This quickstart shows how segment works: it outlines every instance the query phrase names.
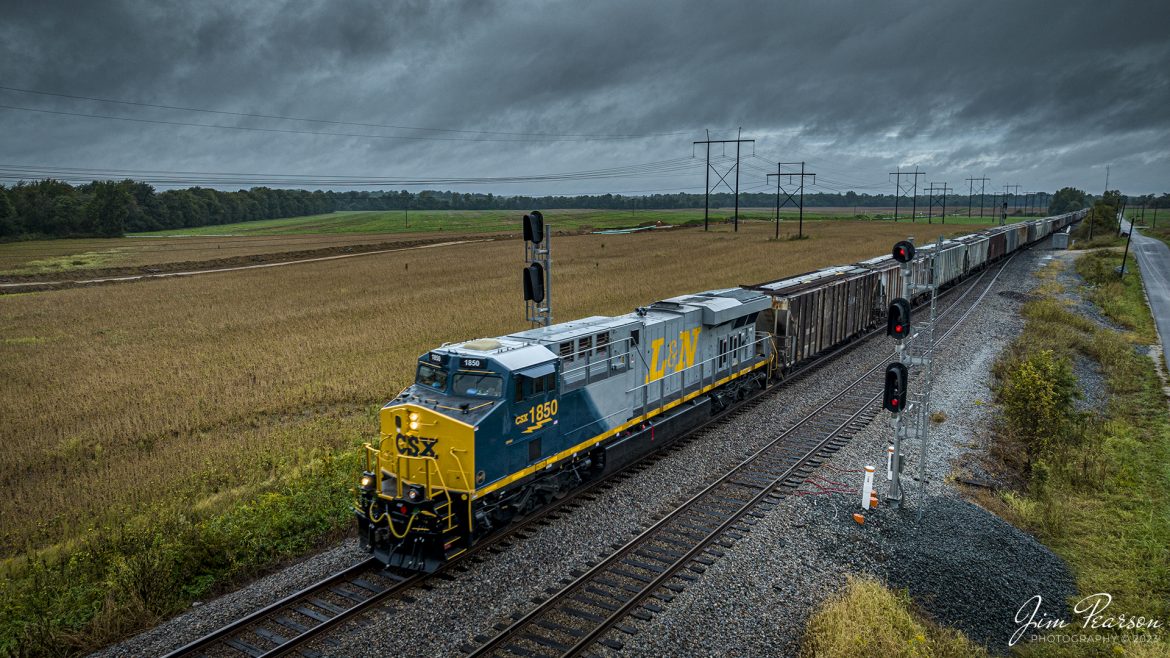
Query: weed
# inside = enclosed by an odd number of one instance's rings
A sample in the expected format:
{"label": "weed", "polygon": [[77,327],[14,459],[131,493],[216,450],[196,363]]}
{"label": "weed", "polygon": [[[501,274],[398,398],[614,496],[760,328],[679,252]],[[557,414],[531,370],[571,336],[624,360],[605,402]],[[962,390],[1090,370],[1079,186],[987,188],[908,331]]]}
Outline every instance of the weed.
{"label": "weed", "polygon": [[[0,341],[36,335],[42,343],[0,345],[0,379],[8,384],[0,401],[0,473],[0,556],[11,579],[0,640],[76,637],[73,647],[93,647],[173,612],[187,600],[239,581],[342,530],[349,522],[346,488],[357,478],[357,445],[377,431],[376,408],[408,384],[418,355],[444,341],[499,335],[519,329],[522,317],[511,312],[520,296],[512,271],[518,243],[503,240],[285,267],[1,298]],[[774,227],[757,222],[695,231],[557,237],[558,318],[624,313],[648,301],[738,283],[774,279],[883,252],[906,229],[892,224],[871,225],[861,234],[851,222],[810,222],[805,229],[835,246],[832,253],[766,241]],[[105,602],[106,582],[117,582],[126,607]],[[124,536],[104,530],[123,526],[164,534]],[[168,572],[147,578],[143,565],[174,563]],[[927,240],[946,227],[918,227],[914,231]],[[324,455],[333,455],[332,467],[313,469]]]}
{"label": "weed", "polygon": [[[1072,565],[1082,594],[1107,591],[1114,597],[1111,613],[1163,618],[1170,614],[1170,528],[1170,473],[1164,467],[1170,460],[1170,423],[1152,362],[1133,348],[1147,339],[1148,314],[1136,274],[1119,283],[1113,270],[1121,254],[1094,252],[1077,259],[1076,270],[1093,286],[1084,292],[1111,320],[1131,331],[1117,332],[1071,312],[1067,306],[1051,296],[1053,291],[1024,305],[1025,330],[993,367],[1005,416],[992,448],[993,454],[1010,467],[1027,475],[1027,492],[1006,492],[1000,497],[1009,520],[1031,530]],[[1106,380],[1107,400],[1093,402],[1105,408],[1105,414],[1076,414],[1073,409],[1071,358],[1078,354],[1097,363]],[[1090,656],[1101,647],[1038,644],[1024,649],[1025,655],[1065,655],[1069,651]]]}
{"label": "weed", "polygon": [[810,619],[802,642],[801,655],[808,657],[825,656],[866,658],[872,656],[906,656],[948,658],[969,658],[989,655],[984,648],[970,641],[959,631],[938,626],[917,612],[905,591],[892,592],[874,579],[850,577],[842,591],[826,600]]}

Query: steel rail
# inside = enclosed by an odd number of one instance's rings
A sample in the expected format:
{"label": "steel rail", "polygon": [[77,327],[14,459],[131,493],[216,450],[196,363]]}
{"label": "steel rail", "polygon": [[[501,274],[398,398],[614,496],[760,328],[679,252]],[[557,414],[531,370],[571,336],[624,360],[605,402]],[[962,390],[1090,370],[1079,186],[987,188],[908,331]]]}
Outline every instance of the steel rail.
{"label": "steel rail", "polygon": [[[433,574],[411,574],[403,576],[385,571],[374,558],[356,564],[289,595],[170,652],[163,658],[177,658],[194,654],[218,644],[239,652],[248,653],[246,649],[231,646],[228,641],[278,613],[291,609],[315,594],[370,573],[380,573],[396,582],[279,644],[269,650],[250,654],[258,658],[266,658],[285,655],[390,596],[408,590],[435,575],[491,546],[502,542],[524,529],[559,511],[614,479],[629,475],[629,471],[665,454],[659,450],[633,462],[610,474],[572,492],[567,496],[481,542]],[[673,445],[692,440],[710,426],[746,411],[758,404],[764,396],[786,387],[835,358],[861,345],[880,332],[880,326],[790,372],[782,382],[763,391],[734,407],[720,412],[672,443]],[[991,269],[985,268],[978,277],[969,283],[961,296],[940,314],[940,318],[945,316],[968,295]],[[979,298],[982,299],[1014,255],[1000,264],[1000,269]],[[857,381],[836,397],[817,408],[815,414],[856,386]],[[960,288],[956,287],[941,294],[948,296]],[[799,423],[781,435],[786,436],[798,427]],[[959,323],[973,310],[973,306],[961,317]],[[879,366],[874,366],[864,377],[872,373]]]}
{"label": "steel rail", "polygon": [[[554,616],[571,597],[584,602],[579,595],[600,577],[623,564],[640,548],[654,540],[687,512],[700,506],[713,493],[731,483],[741,485],[734,480],[776,448],[783,448],[785,440],[800,430],[814,425],[821,414],[870,381],[889,356],[885,356],[856,380],[720,477],[592,567],[472,652],[471,656],[483,656],[511,648],[507,645],[514,640],[531,639],[546,646],[564,646],[546,636],[535,634],[530,629],[545,617]],[[720,537],[752,511],[766,498],[776,496],[778,489],[852,424],[869,411],[871,417],[877,413],[872,404],[881,396],[879,392],[851,405],[849,415],[826,432],[766,485],[759,487],[759,491],[682,553],[672,558],[671,562],[648,581],[616,608],[609,606],[611,613],[585,633],[563,652],[564,657],[578,655],[599,640],[601,636],[632,612]],[[939,338],[940,343],[952,334],[987,295],[1015,254],[1001,263],[992,279],[972,303]],[[990,270],[986,269],[959,298],[945,309],[938,318],[946,317],[962,303]],[[545,620],[544,629],[557,628],[576,636],[572,629]],[[824,430],[813,428],[818,434]]]}

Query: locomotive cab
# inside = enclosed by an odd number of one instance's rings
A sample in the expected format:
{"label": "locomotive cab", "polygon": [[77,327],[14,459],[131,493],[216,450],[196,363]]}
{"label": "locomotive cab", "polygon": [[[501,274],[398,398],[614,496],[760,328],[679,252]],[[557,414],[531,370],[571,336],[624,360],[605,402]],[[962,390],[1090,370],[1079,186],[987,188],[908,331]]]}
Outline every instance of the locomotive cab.
{"label": "locomotive cab", "polygon": [[[388,565],[429,572],[466,549],[477,535],[473,510],[477,487],[515,469],[514,461],[527,460],[541,452],[542,439],[553,425],[557,409],[555,356],[542,346],[510,345],[495,339],[483,339],[430,351],[418,360],[415,382],[379,411],[380,442],[365,446],[366,463],[355,504],[360,544]],[[477,442],[489,449],[479,451],[488,458],[477,461]],[[480,532],[491,524],[479,523]]]}

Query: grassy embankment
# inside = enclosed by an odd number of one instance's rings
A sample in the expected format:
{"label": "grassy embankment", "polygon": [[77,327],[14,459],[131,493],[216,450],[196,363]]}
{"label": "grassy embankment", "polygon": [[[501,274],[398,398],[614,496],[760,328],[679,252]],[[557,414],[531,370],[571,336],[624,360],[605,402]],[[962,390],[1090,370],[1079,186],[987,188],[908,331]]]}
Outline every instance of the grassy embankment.
{"label": "grassy embankment", "polygon": [[917,611],[906,592],[892,592],[875,580],[850,578],[844,590],[825,601],[810,619],[802,642],[801,655],[807,658],[830,656],[837,658],[907,657],[924,658],[977,658],[989,655],[984,648],[970,641],[959,631],[938,626]]}
{"label": "grassy embankment", "polygon": [[[443,341],[502,334],[524,328],[517,282],[518,242],[500,241],[201,277],[0,297],[0,380],[7,383],[0,405],[0,474],[0,541],[5,579],[0,589],[0,652],[70,653],[101,645],[338,535],[349,526],[348,491],[358,471],[357,446],[377,429],[373,410],[409,382],[417,355]],[[906,234],[906,227],[887,223],[818,222],[807,242],[771,241],[769,225],[753,224],[730,230],[559,238],[555,265],[557,318],[623,313],[644,302],[692,291],[765,280],[873,256]],[[956,227],[918,225],[912,230],[922,241]]]}
{"label": "grassy embankment", "polygon": [[[1027,483],[1024,490],[1003,494],[999,512],[1033,533],[1071,565],[1082,596],[1105,591],[1114,597],[1108,613],[1162,619],[1162,644],[1152,647],[1119,641],[1116,631],[1075,628],[1077,632],[1115,637],[1107,643],[1067,644],[1034,643],[1022,649],[1026,655],[1170,654],[1170,554],[1170,415],[1152,359],[1134,350],[1157,340],[1132,256],[1128,261],[1132,273],[1120,282],[1114,268],[1121,264],[1121,253],[1103,249],[1081,256],[1074,267],[1090,286],[1083,295],[1124,331],[1105,328],[1071,309],[1055,276],[1059,263],[1050,265],[1036,298],[1023,306],[1027,327],[995,366],[1004,418],[993,451]],[[1096,411],[1076,413],[1073,402],[1079,393],[1073,366],[1078,358],[1099,371],[1104,383],[1103,399],[1088,400]]]}
{"label": "grassy embankment", "polygon": [[[1113,268],[1121,263],[1120,253],[1098,250],[1080,258],[1075,268],[1092,286],[1086,297],[1126,331],[1107,330],[1069,309],[1054,278],[1059,264],[1050,265],[1037,299],[1025,304],[1026,329],[996,366],[1005,418],[994,450],[1027,484],[1026,491],[1012,492],[991,501],[1000,513],[1033,532],[1072,565],[1082,595],[1108,591],[1114,598],[1108,612],[1162,620],[1161,643],[1037,643],[1017,646],[1016,653],[1029,656],[1100,655],[1169,656],[1170,581],[1170,417],[1152,361],[1133,349],[1154,342],[1155,334],[1137,275],[1120,282]],[[827,601],[809,622],[801,654],[808,656],[973,656],[987,653],[955,630],[939,628],[917,612],[908,598],[870,580],[851,580],[846,589]],[[1073,400],[1078,394],[1071,361],[1078,355],[1098,365],[1108,388],[1101,415],[1073,413]],[[1118,632],[1089,628],[1084,634],[1116,636]]]}
{"label": "grassy embankment", "polygon": [[1170,210],[1165,213],[1165,221],[1159,222],[1159,226],[1141,228],[1139,224],[1140,233],[1158,239],[1170,246]]}

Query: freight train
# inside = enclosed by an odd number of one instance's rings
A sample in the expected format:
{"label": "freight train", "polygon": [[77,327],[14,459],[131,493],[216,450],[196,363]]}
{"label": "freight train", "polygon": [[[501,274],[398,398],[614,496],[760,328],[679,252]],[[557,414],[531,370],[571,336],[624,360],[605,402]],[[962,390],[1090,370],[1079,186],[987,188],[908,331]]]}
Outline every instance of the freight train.
{"label": "freight train", "polygon": [[[596,316],[502,336],[444,344],[418,358],[415,382],[379,410],[380,441],[365,445],[365,465],[354,506],[361,546],[389,567],[431,572],[470,549],[479,541],[579,487],[664,446],[770,386],[796,368],[883,323],[890,300],[904,296],[898,262],[887,256],[845,266],[832,267],[777,281],[690,294],[659,301],[617,317]],[[929,283],[938,259],[939,286],[946,286],[1083,218],[1086,210],[992,229],[920,248],[912,266],[915,283]]]}

